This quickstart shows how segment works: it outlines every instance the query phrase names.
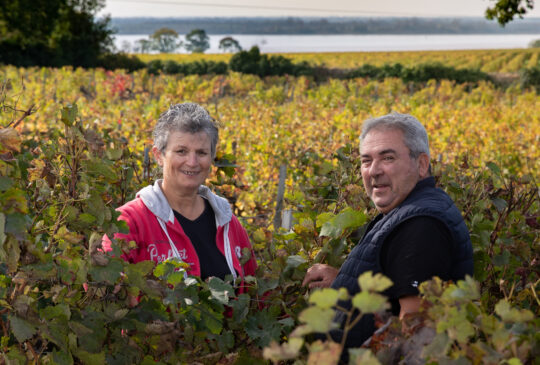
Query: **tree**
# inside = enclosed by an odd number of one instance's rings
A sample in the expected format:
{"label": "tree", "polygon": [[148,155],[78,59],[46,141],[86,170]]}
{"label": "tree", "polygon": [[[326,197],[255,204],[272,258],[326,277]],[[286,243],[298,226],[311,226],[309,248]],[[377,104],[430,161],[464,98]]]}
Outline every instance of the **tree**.
{"label": "tree", "polygon": [[537,40],[533,40],[528,44],[529,48],[540,48],[540,39],[535,39]]}
{"label": "tree", "polygon": [[485,15],[487,19],[493,20],[493,19],[497,20],[500,25],[503,26],[513,20],[515,16],[519,16],[519,18],[523,18],[523,15],[534,8],[534,0],[491,0],[496,2],[493,7],[490,7],[486,9]]}
{"label": "tree", "polygon": [[210,46],[209,42],[209,38],[204,30],[200,29],[195,29],[189,32],[185,37],[186,42],[184,47],[189,51],[193,53],[204,53]]}
{"label": "tree", "polygon": [[168,28],[164,27],[157,30],[150,36],[150,40],[152,43],[152,49],[157,51],[161,53],[171,53],[173,52],[182,45],[182,42],[178,42],[179,35],[175,30]]}
{"label": "tree", "polygon": [[135,45],[134,50],[136,53],[148,53],[152,48],[152,42],[148,39],[139,39],[135,41]]}
{"label": "tree", "polygon": [[17,65],[35,65],[58,66],[67,64],[86,67],[96,65],[99,55],[111,49],[112,42],[108,16],[96,21],[97,12],[104,7],[105,0],[11,0],[9,1],[0,1],[0,62],[9,63]]}
{"label": "tree", "polygon": [[234,53],[242,51],[242,48],[237,40],[231,37],[226,37],[221,39],[219,45],[219,49],[223,51],[223,52],[227,52]]}

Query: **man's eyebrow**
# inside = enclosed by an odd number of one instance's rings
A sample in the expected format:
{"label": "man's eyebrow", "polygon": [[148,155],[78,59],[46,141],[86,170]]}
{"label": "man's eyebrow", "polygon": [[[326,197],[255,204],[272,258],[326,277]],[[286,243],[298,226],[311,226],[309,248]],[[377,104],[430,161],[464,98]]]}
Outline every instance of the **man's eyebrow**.
{"label": "man's eyebrow", "polygon": [[[378,155],[395,154],[397,154],[396,150],[390,148],[381,151],[376,154]],[[361,157],[364,158],[368,158],[372,156],[371,154],[361,154]]]}

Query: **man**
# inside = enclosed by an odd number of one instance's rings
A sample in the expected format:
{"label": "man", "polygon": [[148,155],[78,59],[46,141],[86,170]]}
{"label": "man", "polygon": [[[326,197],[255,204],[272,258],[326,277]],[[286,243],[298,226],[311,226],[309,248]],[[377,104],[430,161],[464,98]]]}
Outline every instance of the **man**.
{"label": "man", "polygon": [[[435,180],[430,174],[428,136],[422,124],[411,115],[393,113],[378,118],[367,120],[363,125],[360,141],[361,169],[363,183],[367,193],[380,214],[369,224],[361,240],[353,249],[339,270],[328,265],[317,264],[309,269],[303,283],[311,288],[321,287],[346,288],[352,296],[359,291],[357,277],[365,271],[379,272],[389,277],[395,284],[384,293],[389,297],[392,313],[403,319],[404,314],[419,311],[418,284],[437,276],[444,280],[458,280],[473,273],[472,248],[468,230],[459,211],[449,196],[442,190],[435,187]],[[347,336],[346,347],[359,347],[375,330],[373,316],[364,316]],[[346,316],[341,312],[336,312],[336,320],[342,328],[331,333],[335,341],[341,341],[342,330]],[[350,303],[339,303],[346,308],[351,308]]]}

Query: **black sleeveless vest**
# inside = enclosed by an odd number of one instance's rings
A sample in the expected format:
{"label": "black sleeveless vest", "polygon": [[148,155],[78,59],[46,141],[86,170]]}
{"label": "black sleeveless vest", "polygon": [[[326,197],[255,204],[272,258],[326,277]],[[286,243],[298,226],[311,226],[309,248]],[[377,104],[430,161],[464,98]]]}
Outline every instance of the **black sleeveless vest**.
{"label": "black sleeveless vest", "polygon": [[[473,275],[473,266],[472,247],[468,230],[460,213],[449,196],[442,190],[435,187],[435,181],[433,177],[428,177],[418,182],[407,198],[397,207],[387,214],[375,220],[368,228],[362,239],[353,249],[342,266],[332,285],[335,290],[344,286],[352,297],[359,292],[358,278],[363,272],[370,271],[377,273],[382,272],[379,255],[384,241],[397,226],[408,219],[418,216],[428,216],[438,219],[446,225],[452,236],[452,265],[451,279],[455,281],[463,279],[466,274]],[[346,347],[359,346],[372,334],[375,329],[372,315],[364,315],[362,319],[349,334]],[[336,320],[342,327],[346,316],[341,312],[336,312]],[[352,307],[350,302],[340,302],[339,305],[348,308]]]}

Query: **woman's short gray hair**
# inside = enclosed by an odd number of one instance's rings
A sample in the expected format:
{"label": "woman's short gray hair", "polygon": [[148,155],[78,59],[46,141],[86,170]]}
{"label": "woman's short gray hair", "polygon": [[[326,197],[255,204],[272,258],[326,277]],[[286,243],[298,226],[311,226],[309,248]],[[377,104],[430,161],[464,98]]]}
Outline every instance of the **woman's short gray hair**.
{"label": "woman's short gray hair", "polygon": [[407,114],[403,114],[392,112],[392,113],[376,118],[366,120],[363,124],[360,139],[360,145],[371,129],[397,129],[402,131],[404,138],[404,142],[410,152],[410,156],[415,159],[422,153],[426,153],[429,158],[430,155],[428,137],[427,133],[424,127],[414,116]]}
{"label": "woman's short gray hair", "polygon": [[153,131],[153,137],[154,145],[159,151],[163,152],[167,146],[168,139],[171,133],[180,132],[195,134],[200,132],[204,132],[210,137],[211,143],[211,156],[215,159],[216,152],[216,148],[218,141],[218,124],[203,107],[195,103],[182,103],[173,105],[166,111],[161,114]]}

